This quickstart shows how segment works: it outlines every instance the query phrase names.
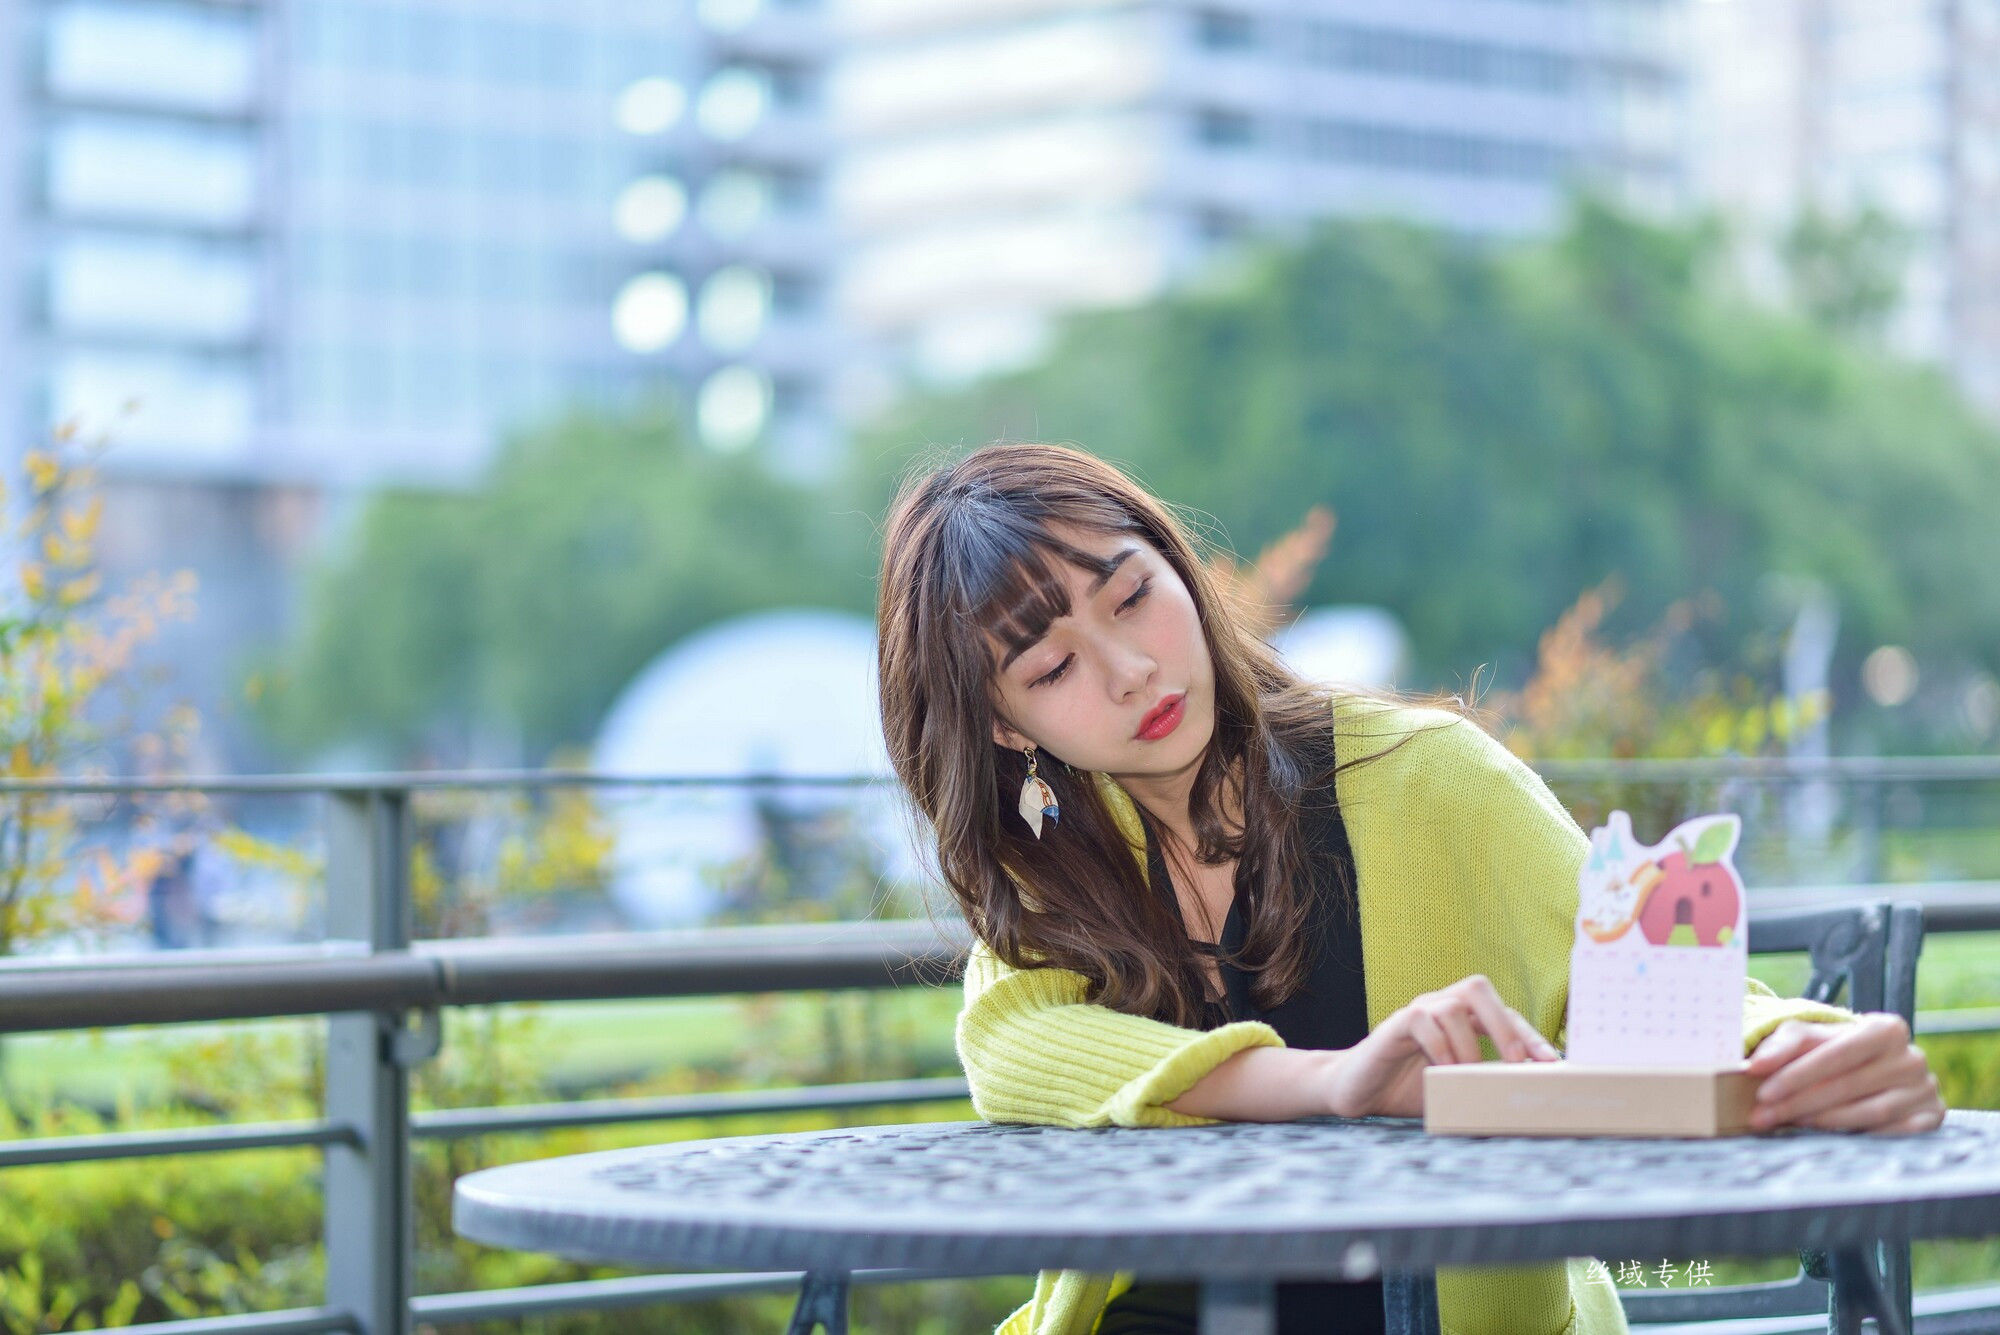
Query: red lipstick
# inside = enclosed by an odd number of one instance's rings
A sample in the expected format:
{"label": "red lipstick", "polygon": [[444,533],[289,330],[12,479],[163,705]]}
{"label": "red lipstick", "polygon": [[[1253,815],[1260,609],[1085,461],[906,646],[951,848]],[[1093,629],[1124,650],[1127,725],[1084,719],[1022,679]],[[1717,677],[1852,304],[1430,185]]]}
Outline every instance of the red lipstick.
{"label": "red lipstick", "polygon": [[1178,726],[1184,716],[1185,692],[1164,698],[1148,712],[1135,735],[1138,740],[1159,740],[1171,734]]}

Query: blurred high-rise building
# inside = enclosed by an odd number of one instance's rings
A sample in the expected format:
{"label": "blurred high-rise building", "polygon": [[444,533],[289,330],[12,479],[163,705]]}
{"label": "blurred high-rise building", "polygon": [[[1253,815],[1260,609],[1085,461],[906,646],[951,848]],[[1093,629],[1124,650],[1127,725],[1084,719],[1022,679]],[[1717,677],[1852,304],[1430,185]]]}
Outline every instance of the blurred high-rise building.
{"label": "blurred high-rise building", "polygon": [[956,379],[1033,357],[1064,310],[1140,302],[1196,270],[1219,246],[1248,233],[1281,233],[1330,215],[1385,214],[1501,238],[1552,226],[1572,184],[1588,184],[1648,210],[1669,211],[1684,201],[1684,0],[1203,0],[1199,3],[1084,0],[847,0],[841,8],[845,56],[829,81],[829,103],[843,140],[830,193],[846,244],[839,303],[872,357],[901,377]]}
{"label": "blurred high-rise building", "polygon": [[0,10],[0,450],[13,459],[65,421],[110,438],[105,559],[111,572],[191,564],[203,577],[200,630],[166,646],[187,689],[210,704],[224,696],[246,645],[276,633],[286,617],[296,556],[326,532],[327,502],[383,484],[465,485],[506,434],[582,406],[674,394],[700,440],[727,451],[761,438],[780,466],[810,472],[833,448],[824,411],[826,229],[818,222],[823,134],[816,109],[827,42],[814,0],[702,0],[690,7],[593,0],[20,0]]}
{"label": "blurred high-rise building", "polygon": [[[707,374],[748,364],[753,390],[771,381],[810,404],[815,366],[796,346],[811,324],[825,256],[813,223],[823,139],[813,110],[824,41],[811,5],[705,0],[695,8],[551,0],[43,0],[7,8],[14,26],[7,148],[21,192],[7,210],[13,240],[10,435],[74,416],[114,427],[120,469],[331,484],[462,480],[482,462],[499,432],[579,403],[617,401],[671,379],[700,401]],[[760,420],[765,393],[706,393],[708,434],[727,448]]]}
{"label": "blurred high-rise building", "polygon": [[1781,296],[1785,280],[1777,257],[1782,238],[1808,209],[1839,225],[1872,206],[1897,223],[1903,244],[1900,295],[1886,330],[1893,345],[1906,354],[1947,365],[1973,400],[2000,414],[2000,0],[1704,0],[1693,14],[1690,183],[1697,200],[1721,208],[1745,232],[1754,280]]}

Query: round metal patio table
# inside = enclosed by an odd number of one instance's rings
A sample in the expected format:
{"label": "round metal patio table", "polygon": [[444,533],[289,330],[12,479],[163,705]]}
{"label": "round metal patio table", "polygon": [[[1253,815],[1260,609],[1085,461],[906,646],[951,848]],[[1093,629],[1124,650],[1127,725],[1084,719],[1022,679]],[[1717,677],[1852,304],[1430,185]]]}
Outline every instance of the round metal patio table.
{"label": "round metal patio table", "polygon": [[460,1234],[488,1244],[647,1267],[806,1270],[810,1279],[793,1329],[841,1328],[829,1298],[853,1271],[887,1267],[971,1275],[1063,1268],[1200,1280],[1204,1330],[1269,1331],[1273,1283],[1583,1256],[1644,1258],[1774,1254],[1810,1247],[1850,1261],[1833,1273],[1840,1324],[1858,1331],[1861,1314],[1883,1300],[1864,1291],[1853,1261],[1873,1241],[2000,1234],[2000,1113],[1953,1111],[1939,1131],[1911,1138],[1807,1132],[1713,1140],[1431,1138],[1416,1121],[1320,1119],[1168,1129],[1077,1129],[950,1122],[694,1141],[520,1163],[469,1174],[456,1184],[453,1221]]}

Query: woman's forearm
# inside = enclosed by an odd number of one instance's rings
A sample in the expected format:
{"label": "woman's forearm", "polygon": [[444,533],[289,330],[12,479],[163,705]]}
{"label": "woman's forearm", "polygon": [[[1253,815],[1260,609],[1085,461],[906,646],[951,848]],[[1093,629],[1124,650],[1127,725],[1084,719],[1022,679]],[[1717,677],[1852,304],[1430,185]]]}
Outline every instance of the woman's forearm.
{"label": "woman's forearm", "polygon": [[1231,1055],[1166,1107],[1181,1114],[1233,1121],[1283,1121],[1331,1113],[1329,1090],[1332,1069],[1343,1054],[1337,1051],[1267,1047],[1248,1048]]}

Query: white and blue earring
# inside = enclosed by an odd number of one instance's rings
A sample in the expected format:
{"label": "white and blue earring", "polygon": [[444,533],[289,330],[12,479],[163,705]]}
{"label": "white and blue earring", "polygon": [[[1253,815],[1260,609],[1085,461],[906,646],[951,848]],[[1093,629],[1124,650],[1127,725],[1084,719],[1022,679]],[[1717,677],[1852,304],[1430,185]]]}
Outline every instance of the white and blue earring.
{"label": "white and blue earring", "polygon": [[1053,790],[1038,774],[1035,746],[1031,743],[1026,749],[1028,772],[1021,791],[1018,812],[1038,840],[1041,836],[1044,819],[1053,825],[1059,821],[1060,808]]}

